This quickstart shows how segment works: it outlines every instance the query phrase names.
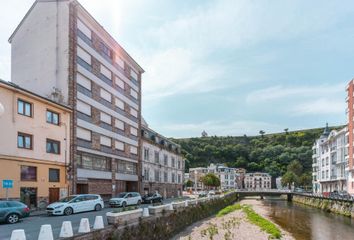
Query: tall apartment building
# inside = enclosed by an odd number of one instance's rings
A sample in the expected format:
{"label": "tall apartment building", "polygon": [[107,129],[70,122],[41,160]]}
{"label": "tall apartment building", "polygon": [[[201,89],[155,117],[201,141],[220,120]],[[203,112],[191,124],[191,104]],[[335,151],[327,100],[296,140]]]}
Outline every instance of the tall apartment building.
{"label": "tall apartment building", "polygon": [[71,132],[70,138],[72,143],[71,155],[72,163],[70,174],[73,183],[71,189],[71,193],[97,193],[107,198],[122,191],[138,191],[140,179],[140,148],[141,140],[139,135],[141,127],[141,75],[144,71],[134,60],[101,25],[75,0],[36,0],[10,38],[12,58],[12,81],[29,90],[63,104],[73,108]]}
{"label": "tall apartment building", "polygon": [[31,208],[45,208],[47,204],[56,201],[61,197],[67,196],[69,184],[66,173],[70,163],[69,153],[70,141],[70,121],[71,110],[67,107],[30,92],[14,84],[0,80],[0,104],[1,108],[0,117],[1,134],[0,141],[0,181],[5,180],[13,181],[13,187],[7,190],[7,194],[0,184],[0,199],[10,198],[20,200],[25,203]]}
{"label": "tall apartment building", "polygon": [[205,175],[209,173],[212,173],[219,177],[220,181],[220,188],[223,189],[239,189],[243,188],[243,180],[245,173],[245,169],[234,168],[230,168],[222,164],[211,164],[207,167],[203,167],[191,168],[189,170],[189,179],[194,182],[195,186],[192,186],[195,188],[196,186],[198,190],[204,189],[203,183],[201,182],[201,178]]}
{"label": "tall apartment building", "polygon": [[245,187],[246,189],[255,190],[260,190],[271,189],[271,176],[267,173],[263,173],[258,172],[254,173],[246,173],[245,176],[244,181]]}
{"label": "tall apartment building", "polygon": [[347,130],[346,135],[347,143],[346,145],[348,153],[347,160],[347,164],[346,169],[348,173],[347,182],[347,190],[350,194],[354,194],[354,79],[352,79],[348,84],[346,88],[347,94],[346,100],[347,104],[346,115],[347,113]]}
{"label": "tall apartment building", "polygon": [[313,174],[313,191],[316,193],[328,193],[336,190],[339,191],[347,191],[347,185],[346,181],[347,175],[345,170],[346,166],[346,157],[347,153],[346,146],[346,133],[347,129],[345,128],[338,131],[334,130],[330,131],[327,125],[323,133],[318,140],[314,143],[313,150],[313,161],[312,165],[313,169],[312,176]]}
{"label": "tall apartment building", "polygon": [[185,164],[181,154],[181,146],[169,140],[163,136],[150,129],[145,122],[145,124],[143,124],[141,133],[142,137],[142,174],[143,178],[142,187],[142,194],[151,193],[157,191],[165,198],[181,196],[183,188]]}

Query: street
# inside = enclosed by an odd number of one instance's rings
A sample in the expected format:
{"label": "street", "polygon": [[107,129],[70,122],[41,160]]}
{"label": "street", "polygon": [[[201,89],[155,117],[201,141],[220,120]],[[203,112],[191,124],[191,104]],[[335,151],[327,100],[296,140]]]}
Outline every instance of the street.
{"label": "street", "polygon": [[[29,240],[37,240],[39,233],[41,225],[46,224],[50,224],[52,227],[54,239],[60,238],[59,237],[61,226],[63,221],[71,221],[73,229],[74,234],[77,234],[81,218],[88,218],[91,226],[93,226],[94,222],[96,216],[103,216],[104,224],[107,225],[107,221],[105,215],[108,211],[112,211],[116,208],[111,208],[107,207],[98,212],[93,211],[75,214],[68,216],[48,216],[46,215],[34,216],[22,219],[19,223],[15,224],[10,224],[0,223],[0,240],[10,240],[11,234],[13,230],[18,229],[25,229],[26,239]],[[174,199],[165,199],[163,204],[171,203]],[[142,204],[141,208],[147,207],[151,204]]]}

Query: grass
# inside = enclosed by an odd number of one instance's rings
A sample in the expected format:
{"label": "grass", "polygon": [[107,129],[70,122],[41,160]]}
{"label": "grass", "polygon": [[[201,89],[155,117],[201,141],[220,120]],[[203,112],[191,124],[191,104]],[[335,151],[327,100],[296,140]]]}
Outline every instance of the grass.
{"label": "grass", "polygon": [[279,228],[274,224],[268,220],[264,218],[258,214],[249,206],[242,206],[242,210],[246,213],[247,217],[248,220],[252,223],[258,226],[264,231],[271,235],[272,238],[280,239],[281,237],[281,232]]}
{"label": "grass", "polygon": [[233,204],[235,205],[231,205],[226,207],[218,212],[216,216],[219,217],[221,217],[236,210],[240,210],[242,208],[240,204]]}

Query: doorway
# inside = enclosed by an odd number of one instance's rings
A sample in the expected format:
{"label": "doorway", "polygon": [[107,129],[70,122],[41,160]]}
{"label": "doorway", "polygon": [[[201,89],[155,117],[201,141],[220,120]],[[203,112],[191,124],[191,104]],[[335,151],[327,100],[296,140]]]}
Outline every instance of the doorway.
{"label": "doorway", "polygon": [[59,188],[49,188],[49,204],[55,202],[59,200]]}
{"label": "doorway", "polygon": [[88,184],[77,184],[77,186],[76,193],[79,194],[88,194]]}
{"label": "doorway", "polygon": [[21,202],[22,202],[27,205],[30,209],[35,209],[37,206],[37,188],[23,187],[21,187],[20,190],[20,198]]}

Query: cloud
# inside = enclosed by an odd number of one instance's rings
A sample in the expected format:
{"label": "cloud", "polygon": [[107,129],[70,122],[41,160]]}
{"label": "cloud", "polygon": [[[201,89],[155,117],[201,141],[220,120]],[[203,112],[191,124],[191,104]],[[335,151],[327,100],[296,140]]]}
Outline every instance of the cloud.
{"label": "cloud", "polygon": [[300,116],[305,115],[321,115],[336,114],[340,114],[344,115],[345,107],[345,101],[343,100],[341,101],[333,99],[325,98],[321,98],[316,100],[302,103],[296,106],[292,109],[290,110],[293,114],[294,115]]}
{"label": "cloud", "polygon": [[248,94],[246,98],[247,103],[251,104],[270,101],[288,98],[294,99],[295,96],[298,100],[306,97],[309,98],[313,98],[336,94],[340,93],[344,93],[345,83],[342,83],[334,85],[324,85],[302,86],[289,86],[285,87],[280,85],[270,87],[256,90]]}
{"label": "cloud", "polygon": [[158,128],[162,132],[167,132],[171,134],[175,137],[183,137],[200,136],[202,131],[205,130],[210,136],[215,135],[223,136],[232,135],[238,135],[240,136],[245,134],[250,135],[258,135],[259,130],[264,130],[268,133],[269,132],[275,132],[282,128],[282,126],[273,123],[269,123],[261,121],[234,121],[230,122],[220,121],[207,121],[203,122],[197,123],[173,124],[163,125]]}

